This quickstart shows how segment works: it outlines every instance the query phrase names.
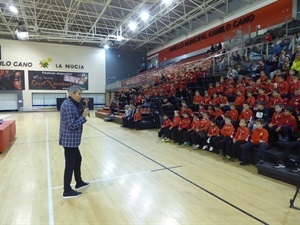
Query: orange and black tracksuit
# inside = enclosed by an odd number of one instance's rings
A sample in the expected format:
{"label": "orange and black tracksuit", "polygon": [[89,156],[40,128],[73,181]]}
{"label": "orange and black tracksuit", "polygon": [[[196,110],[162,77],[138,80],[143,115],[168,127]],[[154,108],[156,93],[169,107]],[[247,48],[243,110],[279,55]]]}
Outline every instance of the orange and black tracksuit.
{"label": "orange and black tracksuit", "polygon": [[249,157],[250,151],[252,151],[254,147],[258,147],[258,158],[259,160],[263,160],[266,149],[268,146],[269,133],[268,132],[265,128],[260,128],[262,129],[255,128],[252,132],[250,141],[249,141],[243,145],[242,150],[242,162],[245,163],[249,163]]}

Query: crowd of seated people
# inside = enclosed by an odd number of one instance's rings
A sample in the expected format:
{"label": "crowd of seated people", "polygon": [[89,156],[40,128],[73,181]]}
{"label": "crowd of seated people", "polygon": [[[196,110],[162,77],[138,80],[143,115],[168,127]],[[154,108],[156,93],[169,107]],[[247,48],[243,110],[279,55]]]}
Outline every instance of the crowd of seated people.
{"label": "crowd of seated people", "polygon": [[[130,107],[149,106],[153,102],[158,102],[161,106],[163,112],[169,112],[164,115],[164,122],[158,136],[165,142],[172,140],[183,146],[190,146],[194,149],[201,148],[219,152],[220,156],[233,160],[237,160],[237,152],[241,147],[243,159],[241,165],[249,165],[249,152],[254,148],[258,148],[259,163],[263,163],[265,151],[278,141],[296,143],[292,145],[297,146],[299,135],[298,131],[299,127],[300,83],[299,79],[300,71],[300,46],[296,46],[294,53],[290,55],[282,50],[279,55],[273,57],[278,59],[271,61],[264,57],[255,64],[254,63],[247,68],[238,63],[233,63],[234,67],[229,65],[227,73],[216,82],[210,84],[205,92],[191,90],[200,86],[209,72],[209,61],[190,67],[180,66],[171,71],[166,71],[156,78],[155,82],[151,85],[145,85],[133,92],[121,92],[117,99],[121,109],[130,104]],[[287,156],[288,148],[275,167],[281,169]],[[236,52],[233,60],[243,60],[243,57],[239,57]],[[134,119],[132,112],[126,116]],[[139,127],[131,124],[130,127]],[[293,171],[300,172],[299,168]]]}

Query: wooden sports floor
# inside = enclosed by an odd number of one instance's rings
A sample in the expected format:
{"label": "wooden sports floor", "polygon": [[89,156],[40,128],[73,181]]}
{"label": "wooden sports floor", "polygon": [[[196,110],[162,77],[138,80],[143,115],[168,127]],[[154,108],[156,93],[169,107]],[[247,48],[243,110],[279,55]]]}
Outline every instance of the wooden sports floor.
{"label": "wooden sports floor", "polygon": [[[238,162],[231,162],[221,159],[215,154],[201,150],[194,151],[186,147],[182,147],[172,143],[164,143],[157,136],[157,130],[146,130],[140,131],[124,129],[118,124],[104,121],[95,117],[93,111],[84,128],[81,151],[83,157],[82,174],[84,180],[92,183],[89,187],[83,190],[83,195],[79,198],[66,200],[62,198],[62,192],[64,161],[63,148],[58,145],[59,117],[59,112],[26,112],[22,113],[0,113],[6,119],[16,119],[17,135],[13,145],[0,156],[0,225],[7,225],[110,225],[212,225],[216,224],[235,225],[269,224],[274,225],[300,225],[300,211],[289,208],[289,201],[295,193],[295,187],[291,185],[257,174],[257,169],[253,166],[240,167]],[[300,206],[300,195],[294,205]]]}

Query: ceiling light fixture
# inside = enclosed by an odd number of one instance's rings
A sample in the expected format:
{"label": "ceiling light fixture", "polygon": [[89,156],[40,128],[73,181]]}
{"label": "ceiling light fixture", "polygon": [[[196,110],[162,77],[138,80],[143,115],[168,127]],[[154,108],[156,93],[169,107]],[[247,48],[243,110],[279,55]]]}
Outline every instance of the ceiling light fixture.
{"label": "ceiling light fixture", "polygon": [[109,49],[109,45],[107,44],[105,44],[104,47],[105,49]]}
{"label": "ceiling light fixture", "polygon": [[144,13],[143,11],[140,15],[141,19],[145,22],[149,19],[149,13],[144,11]]}
{"label": "ceiling light fixture", "polygon": [[171,4],[173,0],[163,0],[163,2],[166,6],[167,5]]}
{"label": "ceiling light fixture", "polygon": [[129,28],[134,31],[137,27],[137,24],[135,22],[131,22],[129,25]]}
{"label": "ceiling light fixture", "polygon": [[19,13],[18,12],[17,8],[15,6],[11,5],[9,6],[9,10],[15,14]]}
{"label": "ceiling light fixture", "polygon": [[16,32],[16,33],[18,40],[29,40],[29,36],[28,32]]}

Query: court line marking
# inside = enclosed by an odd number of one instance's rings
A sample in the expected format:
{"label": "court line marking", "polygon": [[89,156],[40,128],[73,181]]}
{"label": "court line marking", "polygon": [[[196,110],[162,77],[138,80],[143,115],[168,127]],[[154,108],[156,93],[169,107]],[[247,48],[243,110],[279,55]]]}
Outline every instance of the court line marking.
{"label": "court line marking", "polygon": [[[88,181],[89,183],[93,183],[102,182],[113,180],[122,178],[134,176],[138,175],[145,174],[153,172],[159,172],[157,171],[167,170],[167,168],[162,168],[162,169],[146,170],[148,171],[137,172],[129,174],[122,175],[113,177],[98,179]],[[55,186],[57,187],[52,187],[52,190],[57,189],[63,188],[63,186]],[[169,167],[172,168],[177,168],[182,166],[172,166],[174,167]],[[71,184],[71,186],[75,186],[75,184]]]}
{"label": "court line marking", "polygon": [[189,183],[202,190],[221,201],[239,211],[257,221],[265,225],[269,225],[268,223],[262,220],[251,214],[246,211],[222,198],[215,194],[192,181],[185,177],[175,172],[171,169],[169,169],[165,166],[157,161],[142,153],[128,145],[109,135],[97,128],[90,124],[86,123],[86,125],[87,125],[102,133],[106,135],[112,139],[133,151],[138,154],[155,163],[161,166],[175,175],[183,179]]}
{"label": "court line marking", "polygon": [[46,156],[47,164],[47,179],[48,187],[47,185],[48,193],[48,209],[49,225],[54,225],[54,217],[53,202],[52,191],[51,186],[52,188],[51,177],[50,159],[49,143],[48,138],[49,138],[48,127],[48,119],[47,116],[45,121],[46,123],[46,152],[47,158]]}

